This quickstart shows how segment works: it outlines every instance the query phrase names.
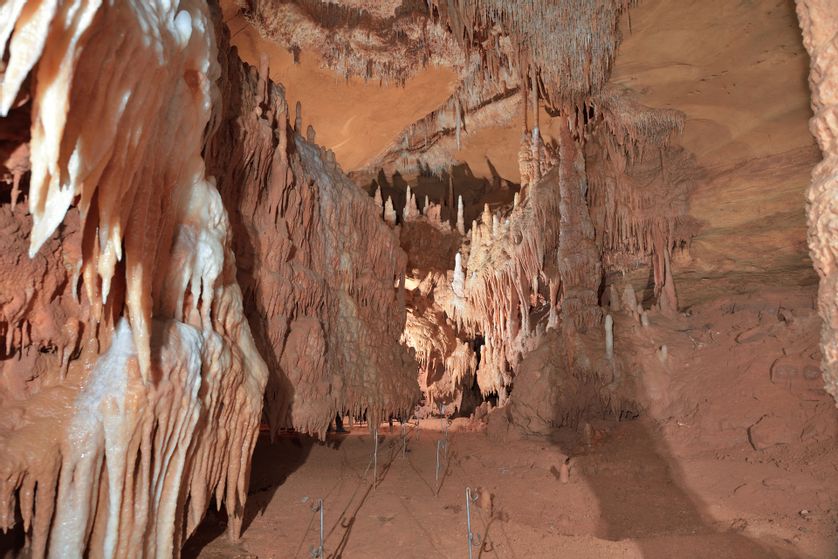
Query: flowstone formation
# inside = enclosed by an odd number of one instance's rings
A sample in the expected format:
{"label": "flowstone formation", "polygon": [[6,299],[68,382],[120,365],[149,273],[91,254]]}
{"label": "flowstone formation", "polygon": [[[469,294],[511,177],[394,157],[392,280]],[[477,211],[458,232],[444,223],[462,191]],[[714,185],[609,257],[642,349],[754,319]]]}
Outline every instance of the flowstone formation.
{"label": "flowstone formation", "polygon": [[7,325],[3,369],[2,485],[0,523],[5,531],[16,524],[18,507],[34,556],[81,556],[88,551],[104,556],[172,556],[201,519],[212,497],[227,508],[232,537],[238,537],[246,494],[250,458],[258,429],[267,370],[256,348],[242,310],[227,214],[201,155],[218,92],[214,83],[218,75],[215,41],[207,5],[201,2],[121,4],[104,9],[99,3],[17,1],[2,5],[0,56],[10,53],[3,68],[0,110],[3,130],[19,126],[22,111],[31,108],[31,136],[11,153],[29,152],[30,175],[22,158],[12,158],[3,186],[14,193],[2,207],[3,221],[20,268],[5,268],[3,314]]}
{"label": "flowstone formation", "polygon": [[833,220],[838,211],[835,196],[838,191],[838,68],[838,14],[831,2],[819,0],[797,0],[797,11],[803,33],[804,45],[811,57],[811,70],[809,80],[812,93],[812,107],[814,114],[810,124],[811,131],[816,138],[823,154],[823,160],[813,171],[812,183],[807,193],[810,252],[820,279],[818,308],[823,321],[821,337],[822,365],[826,389],[838,401],[838,332],[835,327],[838,320],[838,239],[834,230]]}
{"label": "flowstone formation", "polygon": [[223,104],[219,127],[207,150],[208,167],[216,177],[236,233],[234,244],[246,313],[261,353],[269,365],[265,412],[273,434],[286,427],[323,437],[336,413],[368,414],[371,423],[408,412],[418,397],[415,360],[399,341],[405,328],[404,275],[406,257],[393,231],[376,214],[375,204],[338,168],[333,153],[308,142],[290,124],[289,110],[281,87],[265,79],[269,68],[244,67],[233,51],[222,62]]}

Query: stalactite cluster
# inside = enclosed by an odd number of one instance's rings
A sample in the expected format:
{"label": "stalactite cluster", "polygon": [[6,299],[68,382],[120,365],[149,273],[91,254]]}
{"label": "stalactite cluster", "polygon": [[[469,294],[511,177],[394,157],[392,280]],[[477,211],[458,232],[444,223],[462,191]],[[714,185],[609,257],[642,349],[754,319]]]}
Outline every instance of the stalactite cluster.
{"label": "stalactite cluster", "polygon": [[452,63],[459,66],[463,64],[461,50],[441,26],[433,23],[425,16],[424,1],[410,1],[402,3],[391,15],[381,17],[371,4],[369,11],[364,5],[352,6],[320,0],[248,0],[245,15],[264,36],[292,50],[304,50],[317,53],[327,67],[344,77],[358,77],[368,80],[378,80],[382,83],[403,84],[406,79],[428,64]]}
{"label": "stalactite cluster", "polygon": [[322,436],[337,412],[367,413],[371,421],[410,410],[417,397],[416,363],[399,341],[406,321],[403,295],[396,287],[403,275],[406,261],[395,233],[380,219],[380,208],[340,171],[331,152],[305,141],[290,124],[289,110],[281,87],[265,79],[267,69],[244,68],[232,53],[222,65],[225,73],[221,122],[205,154],[210,171],[215,174],[236,232],[235,247],[246,312],[258,345],[271,370],[266,395],[266,413],[273,433],[287,427]]}
{"label": "stalactite cluster", "polygon": [[835,218],[838,213],[836,194],[838,190],[838,65],[838,15],[833,4],[827,0],[796,0],[797,11],[803,33],[803,43],[811,58],[809,82],[812,93],[812,107],[814,114],[810,126],[823,154],[823,160],[813,171],[812,183],[807,193],[809,237],[810,252],[820,279],[818,308],[823,321],[821,337],[822,367],[827,391],[838,400],[838,336],[836,332],[838,317],[838,237],[834,228]]}
{"label": "stalactite cluster", "polygon": [[[267,373],[243,313],[227,216],[213,178],[207,175],[201,153],[218,96],[216,46],[207,5],[200,1],[134,3],[103,7],[100,3],[19,1],[3,4],[0,28],[0,58],[8,48],[8,61],[0,74],[0,114],[5,115],[31,98],[31,130],[27,148],[31,173],[19,176],[27,166],[20,159],[10,168],[16,208],[4,203],[0,211],[22,268],[8,267],[4,278],[16,297],[3,306],[7,327],[1,399],[9,414],[3,424],[0,460],[0,523],[5,531],[16,523],[18,507],[35,556],[173,556],[201,519],[211,499],[227,507],[232,537],[238,537],[246,494],[250,459],[258,428]],[[21,321],[20,304],[29,317]]]}
{"label": "stalactite cluster", "polygon": [[555,314],[558,303],[556,297],[559,284],[557,254],[559,239],[559,222],[554,218],[560,212],[560,196],[556,175],[552,175],[531,187],[526,200],[507,212],[493,213],[486,207],[479,223],[473,223],[470,232],[470,242],[464,248],[464,259],[457,258],[451,291],[445,302],[446,310],[462,330],[472,337],[480,334],[485,338],[477,376],[480,389],[486,394],[496,392],[505,397],[507,387],[512,384],[512,372],[523,355],[531,349],[534,340],[546,326],[540,319]]}
{"label": "stalactite cluster", "polygon": [[477,356],[468,340],[459,337],[454,325],[445,315],[444,310],[434,303],[433,294],[438,286],[445,286],[445,276],[431,273],[420,283],[415,292],[408,295],[408,316],[404,335],[405,343],[416,351],[416,357],[419,364],[419,385],[424,395],[426,407],[431,410],[437,410],[440,404],[449,406],[448,411],[461,409],[464,389],[472,384],[477,368]]}
{"label": "stalactite cluster", "polygon": [[[500,79],[497,69],[506,63],[516,70],[521,77],[520,82],[526,84],[532,83],[553,106],[559,107],[576,104],[602,88],[608,78],[620,38],[618,24],[621,14],[632,4],[634,0],[579,0],[556,2],[541,0],[527,0],[516,2],[500,0],[460,0],[448,1],[430,0],[431,16],[443,21],[466,51],[476,50],[481,57],[483,67],[492,70],[490,77]],[[499,39],[498,29],[512,40],[515,55],[511,60],[505,60],[496,46]],[[486,37],[495,36],[495,42],[487,42]]]}
{"label": "stalactite cluster", "polygon": [[[464,388],[472,385],[477,366],[477,356],[469,340],[458,334],[455,324],[446,314],[440,302],[451,289],[445,264],[456,255],[462,240],[462,233],[441,219],[441,205],[429,201],[427,197],[420,213],[416,206],[415,196],[408,187],[403,221],[398,225],[388,222],[385,208],[385,222],[394,227],[407,254],[406,279],[406,299],[407,319],[404,329],[403,342],[414,350],[419,369],[418,375],[419,387],[424,396],[425,407],[418,411],[420,415],[439,409],[440,404],[447,406],[449,412],[461,409]],[[376,190],[374,201],[380,206],[380,190]],[[458,216],[461,223],[462,212]]]}
{"label": "stalactite cluster", "polygon": [[631,99],[628,93],[607,89],[590,102],[588,114],[593,115],[588,124],[591,130],[585,149],[588,180],[587,198],[597,232],[597,242],[605,264],[610,270],[623,272],[648,265],[650,259],[655,281],[655,297],[664,308],[674,309],[677,304],[671,274],[671,254],[676,247],[686,246],[697,230],[698,224],[688,216],[689,197],[701,173],[692,156],[673,141],[683,128],[684,115],[676,111],[644,107]]}

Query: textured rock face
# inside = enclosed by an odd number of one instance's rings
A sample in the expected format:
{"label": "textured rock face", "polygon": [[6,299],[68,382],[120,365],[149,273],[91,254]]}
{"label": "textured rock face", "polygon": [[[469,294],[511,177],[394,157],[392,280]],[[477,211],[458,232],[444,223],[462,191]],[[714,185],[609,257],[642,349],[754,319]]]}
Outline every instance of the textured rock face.
{"label": "textured rock face", "polygon": [[819,312],[824,322],[821,335],[822,365],[827,391],[838,399],[838,298],[838,234],[835,230],[834,222],[838,209],[836,198],[838,191],[838,13],[831,2],[820,0],[798,0],[797,10],[803,32],[804,44],[811,57],[810,83],[814,116],[810,125],[823,153],[823,160],[813,171],[812,184],[807,192],[809,236],[809,245],[813,261],[820,277],[819,298]]}
{"label": "textured rock face", "polygon": [[[819,161],[819,152],[807,126],[811,113],[807,80],[810,60],[803,46],[793,2],[730,3],[725,0],[710,0],[694,5],[672,0],[644,0],[631,10],[631,32],[623,22],[624,37],[609,80],[613,86],[631,89],[637,102],[652,108],[675,108],[683,113],[683,133],[674,140],[695,163],[699,171],[688,199],[688,215],[700,226],[687,250],[673,250],[673,271],[679,303],[682,308],[733,294],[757,293],[769,288],[814,291],[817,281],[806,246],[805,190],[810,181],[812,167]],[[630,277],[639,293],[645,287],[649,274],[646,270]]]}
{"label": "textured rock face", "polygon": [[422,2],[404,2],[395,7],[387,2],[322,2],[318,0],[249,0],[246,7],[248,16],[266,37],[297,52],[304,51],[317,53],[326,65],[339,75],[348,78],[352,76],[392,83],[401,83],[428,64],[453,63],[463,64],[462,54],[451,36],[442,26],[434,24],[427,19],[427,6]]}
{"label": "textured rock face", "polygon": [[[233,538],[238,536],[246,493],[250,457],[257,433],[267,369],[256,348],[243,312],[227,215],[201,154],[214,103],[218,100],[216,46],[207,5],[201,2],[116,4],[105,9],[98,3],[5,2],[0,30],[0,56],[8,45],[9,59],[1,74],[0,109],[3,130],[16,130],[22,109],[31,110],[31,137],[3,132],[4,147],[19,142],[4,164],[3,190],[15,192],[0,207],[7,246],[3,278],[5,340],[0,397],[5,412],[0,439],[0,524],[5,530],[17,523],[16,507],[30,536],[33,556],[171,556],[198,523],[212,497],[227,507]],[[29,164],[20,155],[28,139]]]}
{"label": "textured rock face", "polygon": [[247,315],[271,372],[266,393],[266,412],[273,432],[288,427],[323,436],[337,412],[368,413],[373,420],[409,410],[418,396],[415,361],[399,342],[406,320],[403,292],[398,286],[403,277],[406,258],[393,231],[383,223],[373,201],[342,173],[332,153],[306,141],[290,126],[289,111],[281,87],[266,80],[252,68],[242,66],[235,54],[229,54],[225,69],[222,112],[219,127],[206,152],[210,170],[216,177],[235,229],[235,249]]}

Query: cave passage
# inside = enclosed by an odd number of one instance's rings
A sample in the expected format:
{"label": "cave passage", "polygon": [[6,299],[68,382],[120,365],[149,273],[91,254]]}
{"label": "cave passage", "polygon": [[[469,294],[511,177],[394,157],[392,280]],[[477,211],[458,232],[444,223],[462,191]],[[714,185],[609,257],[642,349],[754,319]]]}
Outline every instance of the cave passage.
{"label": "cave passage", "polygon": [[0,497],[0,558],[420,558],[819,559],[838,556],[838,234],[833,224],[838,208],[838,13],[833,0],[512,0],[0,0]]}

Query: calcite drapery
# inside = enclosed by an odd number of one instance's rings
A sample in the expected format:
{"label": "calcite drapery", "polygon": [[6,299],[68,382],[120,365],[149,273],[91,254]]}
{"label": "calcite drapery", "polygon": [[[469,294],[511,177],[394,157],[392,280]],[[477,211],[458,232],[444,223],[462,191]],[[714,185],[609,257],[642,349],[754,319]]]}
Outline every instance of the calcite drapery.
{"label": "calcite drapery", "polygon": [[835,229],[835,217],[838,213],[838,202],[835,197],[838,192],[838,15],[833,2],[826,0],[797,0],[797,11],[803,33],[803,43],[811,58],[810,83],[814,115],[809,126],[823,153],[823,160],[813,171],[812,183],[807,193],[810,254],[820,277],[818,309],[823,321],[821,337],[822,367],[827,391],[838,400],[838,236]]}
{"label": "calcite drapery", "polygon": [[331,152],[309,143],[290,127],[289,112],[282,88],[266,79],[267,67],[259,75],[252,67],[244,67],[231,52],[222,66],[223,103],[218,130],[208,146],[206,156],[210,172],[218,177],[218,183],[236,233],[235,248],[247,314],[259,347],[271,370],[266,395],[266,413],[273,434],[288,427],[323,437],[336,412],[368,413],[371,422],[408,411],[418,397],[415,361],[400,342],[406,319],[404,301],[396,287],[404,272],[406,258],[394,231],[381,220],[381,208],[342,173]]}
{"label": "calcite drapery", "polygon": [[424,6],[413,2],[403,3],[391,11],[381,10],[382,4],[379,0],[358,2],[359,6],[348,5],[344,2],[325,2],[321,0],[248,0],[245,13],[264,36],[293,50],[316,52],[327,66],[343,77],[353,76],[400,84],[426,65],[444,62],[462,64],[460,50],[441,26],[432,24],[425,16]]}
{"label": "calcite drapery", "polygon": [[591,100],[589,106],[591,137],[585,147],[589,188],[587,195],[597,233],[597,242],[608,271],[624,272],[647,265],[650,258],[655,282],[655,299],[663,310],[676,311],[677,303],[672,275],[671,256],[675,247],[686,246],[699,227],[688,215],[689,198],[701,173],[692,156],[674,142],[674,137],[683,130],[685,116],[677,111],[645,107],[632,100],[628,92],[608,88]]}
{"label": "calcite drapery", "polygon": [[[516,2],[501,0],[451,0],[447,1],[433,0],[429,4],[451,30],[455,38],[468,49],[478,49],[484,67],[490,69],[490,77],[498,78],[496,69],[505,66],[514,67],[522,77],[521,82],[530,85],[534,91],[541,92],[552,105],[558,107],[576,104],[600,89],[608,78],[620,38],[617,26],[621,15],[635,0],[566,0],[558,3],[545,0],[527,0]],[[511,38],[516,60],[506,61],[501,49],[483,46],[481,41],[497,25]]]}
{"label": "calcite drapery", "polygon": [[[50,340],[37,340],[41,350],[61,356],[44,366],[68,371],[64,381],[48,371],[30,370],[32,377],[43,377],[25,393],[0,393],[15,420],[5,423],[0,454],[0,523],[5,530],[13,524],[16,499],[30,536],[33,556],[172,556],[201,519],[212,496],[229,511],[231,536],[238,537],[267,373],[244,318],[228,219],[213,179],[206,174],[202,151],[218,96],[215,34],[207,4],[199,1],[119,3],[19,0],[0,5],[0,57],[8,49],[8,62],[0,74],[0,115],[24,101],[27,76],[32,75],[31,173],[26,202],[34,225],[16,233],[30,242],[30,256],[45,262],[59,305],[50,304],[40,315],[78,327]],[[83,292],[77,296],[78,275],[83,276]],[[31,337],[14,341],[21,351]],[[20,373],[4,371],[7,379]]]}

